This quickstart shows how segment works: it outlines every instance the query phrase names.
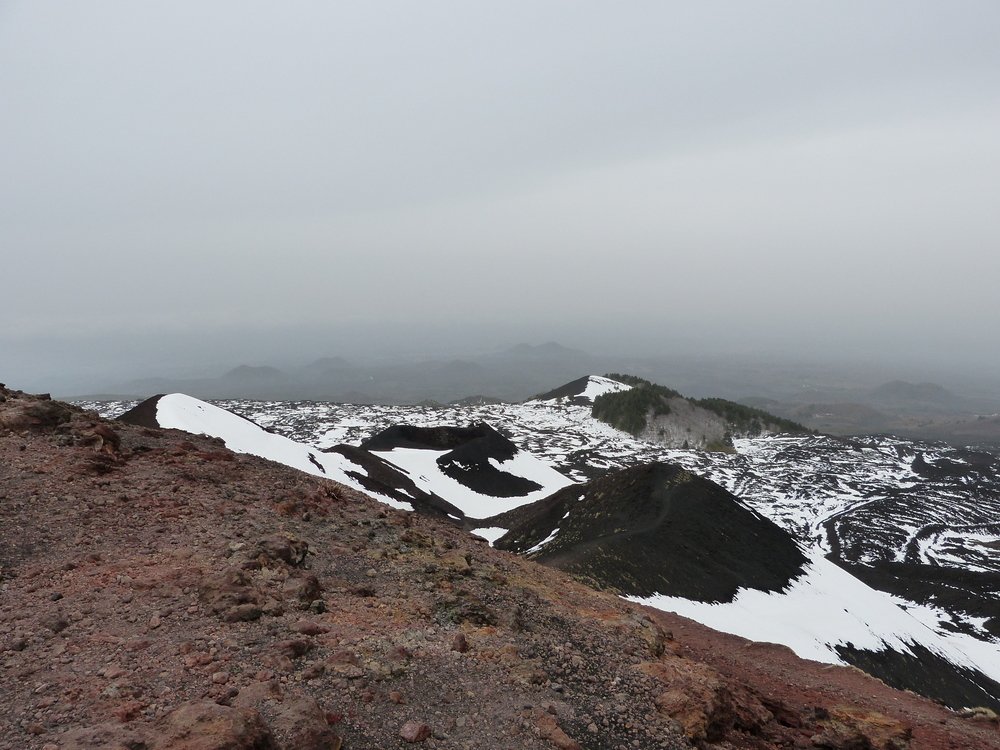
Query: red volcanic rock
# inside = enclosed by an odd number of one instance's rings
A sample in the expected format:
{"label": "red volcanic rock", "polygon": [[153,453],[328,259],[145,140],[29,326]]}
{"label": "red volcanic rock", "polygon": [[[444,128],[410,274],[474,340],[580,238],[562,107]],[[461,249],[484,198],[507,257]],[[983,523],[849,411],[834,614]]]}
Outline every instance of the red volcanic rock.
{"label": "red volcanic rock", "polygon": [[324,634],[330,632],[331,627],[316,622],[305,620],[301,620],[292,626],[293,630],[304,635],[313,636]]}
{"label": "red volcanic rock", "polygon": [[399,732],[400,737],[410,743],[422,742],[430,737],[432,732],[431,728],[426,724],[411,720],[405,723]]}
{"label": "red volcanic rock", "polygon": [[338,750],[342,744],[341,738],[330,728],[326,714],[315,699],[299,695],[284,701],[278,714],[271,723],[285,738],[285,747],[297,750]]}
{"label": "red volcanic rock", "polygon": [[210,702],[193,702],[179,707],[168,715],[163,725],[161,738],[155,743],[158,750],[280,750],[262,716],[254,709],[229,707]]}

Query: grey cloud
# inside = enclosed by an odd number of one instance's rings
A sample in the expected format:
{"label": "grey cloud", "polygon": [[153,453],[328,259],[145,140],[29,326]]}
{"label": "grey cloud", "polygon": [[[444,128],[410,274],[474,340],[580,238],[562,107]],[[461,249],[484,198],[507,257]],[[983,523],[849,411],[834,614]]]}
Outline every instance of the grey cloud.
{"label": "grey cloud", "polygon": [[[0,301],[0,337],[26,374],[41,360],[82,368],[81,354],[45,341],[151,339],[171,348],[170,361],[203,359],[210,347],[184,347],[184,332],[253,339],[253,331],[330,330],[322,355],[347,345],[352,320],[371,322],[370,338],[398,348],[460,321],[499,339],[525,333],[594,342],[691,340],[712,348],[829,349],[873,357],[907,353],[977,363],[996,347],[999,230],[993,205],[1000,190],[1000,48],[1000,8],[990,2],[776,3],[405,3],[174,3],[152,6],[115,2],[57,5],[10,1],[0,6],[0,235],[7,287]],[[106,357],[123,368],[129,347]],[[260,357],[279,351],[276,335]]]}

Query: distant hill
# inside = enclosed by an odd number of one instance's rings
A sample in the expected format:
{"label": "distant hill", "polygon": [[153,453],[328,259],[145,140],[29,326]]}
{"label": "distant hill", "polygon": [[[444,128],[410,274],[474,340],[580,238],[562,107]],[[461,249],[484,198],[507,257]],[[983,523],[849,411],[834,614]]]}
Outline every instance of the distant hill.
{"label": "distant hill", "polygon": [[958,395],[940,384],[929,382],[914,383],[904,380],[892,380],[872,388],[832,389],[806,389],[799,393],[787,395],[781,399],[756,396],[740,398],[740,403],[762,408],[827,434],[848,435],[886,434],[916,439],[939,440],[960,447],[1000,448],[1000,422],[997,418],[1000,407],[995,401]]}
{"label": "distant hill", "polygon": [[502,351],[471,357],[441,359],[384,361],[362,364],[337,356],[319,358],[305,365],[278,368],[244,363],[215,377],[185,378],[155,377],[129,381],[113,387],[113,392],[143,398],[158,393],[182,392],[203,399],[307,400],[376,404],[415,404],[427,401],[447,403],[471,397],[480,397],[489,401],[522,401],[550,385],[577,376],[579,372],[607,367],[611,363],[593,357],[585,352],[550,342],[539,345],[520,344]]}
{"label": "distant hill", "polygon": [[615,380],[609,377],[601,377],[592,375],[579,378],[535,397],[532,401],[564,401],[571,404],[582,405],[592,405],[595,398],[604,394],[630,390],[631,386],[619,380]]}
{"label": "distant hill", "polygon": [[934,383],[923,383],[915,384],[901,380],[897,380],[880,385],[868,393],[868,402],[873,405],[888,408],[936,407],[941,408],[957,406],[960,401],[959,397],[949,391],[942,386]]}
{"label": "distant hill", "polygon": [[[453,403],[476,394],[488,401],[519,402],[552,388],[553,383],[587,383],[581,374],[604,372],[635,373],[648,383],[667,383],[689,397],[722,397],[817,431],[837,435],[892,434],[915,438],[941,440],[957,445],[1000,447],[1000,396],[990,390],[954,391],[937,383],[906,379],[887,380],[885,375],[827,373],[825,369],[785,367],[762,364],[747,367],[731,360],[690,361],[635,357],[597,356],[553,342],[536,345],[525,343],[486,354],[424,360],[404,359],[363,363],[329,355],[304,365],[282,364],[279,368],[248,361],[212,377],[154,377],[103,386],[101,392],[139,400],[157,393],[183,392],[204,399],[303,400],[377,404]],[[725,443],[725,428],[699,442],[702,419],[693,415],[679,434],[672,434],[669,422],[642,436],[669,445]],[[582,388],[569,388],[564,400],[582,395]],[[675,421],[684,407],[677,405]],[[712,411],[709,402],[697,404]]]}
{"label": "distant hill", "polygon": [[799,423],[773,415],[761,409],[718,398],[688,399],[676,391],[635,376],[612,374],[606,378],[631,386],[627,389],[608,392],[593,399],[593,414],[595,418],[642,439],[668,447],[725,450],[731,447],[733,438],[782,433],[811,433],[810,429]]}

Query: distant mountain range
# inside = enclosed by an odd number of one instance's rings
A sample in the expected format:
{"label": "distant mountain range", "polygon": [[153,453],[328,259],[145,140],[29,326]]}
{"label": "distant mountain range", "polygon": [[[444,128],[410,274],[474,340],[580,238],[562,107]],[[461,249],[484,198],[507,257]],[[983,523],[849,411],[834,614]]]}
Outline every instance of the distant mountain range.
{"label": "distant mountain range", "polygon": [[600,360],[583,352],[552,342],[536,346],[521,344],[499,352],[472,359],[452,359],[380,364],[355,364],[341,357],[324,357],[302,367],[280,370],[274,367],[241,365],[215,378],[185,379],[150,378],[122,383],[115,391],[145,397],[158,393],[181,392],[200,398],[246,398],[268,400],[328,400],[352,403],[416,403],[424,400],[446,403],[479,394],[489,398],[518,401],[529,397],[543,388],[545,384],[569,379],[579,372],[595,369]]}
{"label": "distant mountain range", "polygon": [[813,389],[779,399],[757,397],[741,398],[740,403],[768,410],[783,417],[801,422],[811,428],[832,434],[851,435],[880,433],[946,441],[958,445],[1000,446],[1000,415],[995,404],[960,396],[935,383],[913,383],[896,379],[873,388],[851,390]]}
{"label": "distant mountain range", "polygon": [[312,400],[359,404],[439,404],[507,401],[520,402],[551,389],[551,384],[576,380],[581,373],[630,372],[650,382],[668,383],[695,398],[722,397],[826,433],[842,435],[897,434],[919,439],[941,439],[957,445],[1000,445],[1000,392],[997,388],[960,393],[932,382],[873,381],[871,373],[829,373],[819,367],[754,364],[725,360],[696,360],[673,357],[596,356],[552,342],[539,345],[519,344],[493,353],[453,358],[435,358],[359,363],[337,356],[319,358],[305,365],[281,366],[243,364],[212,378],[150,378],[126,382],[112,388],[102,399],[129,397],[140,399],[159,393],[181,392],[203,399]]}
{"label": "distant mountain range", "polygon": [[[262,456],[358,488],[393,506],[447,518],[500,546],[565,570],[594,585],[756,640],[784,643],[808,658],[857,665],[891,684],[928,695],[955,707],[984,705],[1000,711],[1000,648],[993,639],[1000,626],[1000,552],[1000,462],[991,455],[889,439],[844,440],[805,433],[733,438],[730,451],[671,450],[639,438],[593,418],[596,404],[637,390],[638,379],[581,378],[525,403],[442,407],[398,407],[228,402],[243,417],[188,396],[168,395],[140,404],[121,419],[155,427],[170,427],[220,437],[230,449]],[[649,403],[645,418],[670,417]],[[287,435],[271,433],[244,418],[249,417]],[[350,444],[342,441],[351,434],[364,438]]]}

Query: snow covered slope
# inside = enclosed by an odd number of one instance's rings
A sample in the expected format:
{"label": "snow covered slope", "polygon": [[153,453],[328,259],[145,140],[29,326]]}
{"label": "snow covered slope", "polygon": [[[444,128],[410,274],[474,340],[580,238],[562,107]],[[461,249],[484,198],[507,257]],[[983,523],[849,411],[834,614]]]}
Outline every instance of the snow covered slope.
{"label": "snow covered slope", "polygon": [[[222,439],[230,450],[257,456],[290,466],[306,473],[331,479],[371,494],[372,490],[365,488],[359,480],[369,472],[363,467],[339,453],[325,453],[283,436],[269,432],[248,419],[222,408],[182,394],[169,394],[149,399],[120,417],[125,421],[168,429],[177,429],[196,434],[203,434]],[[412,509],[412,504],[402,502],[387,495],[378,495],[377,499],[397,508]]]}
{"label": "snow covered slope", "polygon": [[937,614],[871,588],[827,559],[815,554],[800,577],[779,593],[744,588],[732,602],[709,603],[673,596],[626,597],[633,601],[686,616],[715,629],[758,641],[775,642],[790,646],[798,656],[822,662],[855,664],[894,687],[911,690],[940,700],[953,708],[1000,705],[1000,646],[963,633],[943,632],[936,628]]}
{"label": "snow covered slope", "polygon": [[[322,451],[286,437],[268,431],[248,419],[222,408],[182,394],[171,394],[150,399],[122,417],[126,421],[138,421],[133,412],[144,414],[145,424],[218,437],[233,451],[254,455],[281,463],[311,474],[331,479],[363,491],[394,507],[421,510],[437,509],[457,520],[467,516],[480,519],[544,497],[569,484],[572,480],[492,431],[496,440],[505,442],[497,458],[487,457],[488,466],[496,475],[522,481],[524,490],[498,493],[487,488],[475,489],[463,475],[467,473],[469,454],[450,449],[435,450],[425,447],[393,447],[380,451],[343,447]],[[388,476],[390,468],[404,476]],[[446,460],[457,453],[459,460]]]}
{"label": "snow covered slope", "polygon": [[446,498],[471,518],[485,518],[545,497],[573,481],[522,449],[484,422],[467,427],[395,425],[363,442],[360,447],[371,452],[404,471],[425,490]]}
{"label": "snow covered slope", "polygon": [[906,652],[916,644],[970,669],[980,669],[1000,682],[1000,647],[970,637],[946,638],[922,622],[918,614],[907,611],[905,604],[869,587],[830,561],[815,554],[805,567],[803,575],[791,582],[786,591],[774,592],[745,588],[731,602],[709,603],[673,596],[625,597],[631,600],[684,615],[716,629],[759,641],[779,642],[789,646],[800,656],[827,663],[842,663],[839,647],[880,651],[888,648]]}
{"label": "snow covered slope", "polygon": [[389,451],[373,451],[374,454],[404,471],[424,490],[446,499],[458,507],[470,518],[485,518],[546,497],[562,487],[574,483],[570,479],[525,452],[519,452],[509,460],[492,463],[498,471],[525,479],[536,487],[523,494],[508,496],[497,496],[476,490],[442,470],[442,459],[447,458],[449,451],[443,450],[439,451],[413,448],[396,448]]}
{"label": "snow covered slope", "polygon": [[852,663],[897,686],[922,692],[957,708],[979,705],[1000,706],[1000,646],[964,634],[935,629],[906,610],[905,603],[872,588],[813,549],[805,556],[788,532],[748,508],[725,489],[674,464],[654,463],[633,467],[563,490],[544,500],[489,520],[490,525],[509,528],[494,544],[564,570],[600,588],[612,590],[640,603],[686,615],[714,628],[756,640],[784,643],[803,657],[830,663]]}
{"label": "snow covered slope", "polygon": [[529,400],[529,404],[551,401],[561,403],[565,402],[576,406],[588,406],[593,404],[594,399],[601,395],[626,391],[632,389],[630,385],[605,377],[592,375],[583,377]]}

